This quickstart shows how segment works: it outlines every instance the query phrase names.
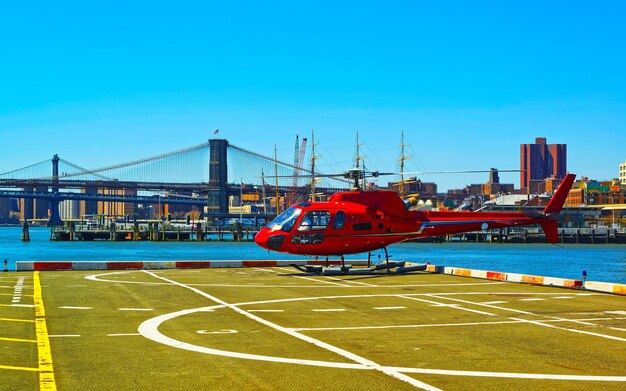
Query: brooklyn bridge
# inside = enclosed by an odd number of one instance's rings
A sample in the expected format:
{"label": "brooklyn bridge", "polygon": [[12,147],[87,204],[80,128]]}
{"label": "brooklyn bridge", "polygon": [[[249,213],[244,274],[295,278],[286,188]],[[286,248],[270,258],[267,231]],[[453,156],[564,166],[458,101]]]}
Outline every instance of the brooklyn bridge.
{"label": "brooklyn bridge", "polygon": [[59,206],[70,203],[79,207],[80,216],[108,215],[112,217],[137,217],[134,206],[147,205],[158,209],[157,216],[167,215],[168,206],[187,205],[206,217],[213,216],[226,217],[235,211],[238,217],[262,216],[271,217],[290,204],[308,199],[313,194],[323,194],[350,187],[350,182],[342,179],[316,178],[315,173],[308,164],[303,164],[304,151],[291,163],[279,161],[275,155],[271,157],[233,145],[224,139],[211,139],[204,143],[175,151],[128,162],[115,164],[95,169],[83,167],[57,155],[44,161],[0,174],[0,199],[14,199],[18,201],[21,219],[47,219],[48,226],[63,225]]}

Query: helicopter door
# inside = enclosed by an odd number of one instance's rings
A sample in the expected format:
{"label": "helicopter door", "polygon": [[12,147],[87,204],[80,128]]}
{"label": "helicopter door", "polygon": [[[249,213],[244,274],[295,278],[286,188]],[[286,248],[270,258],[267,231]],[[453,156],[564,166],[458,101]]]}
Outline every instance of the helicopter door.
{"label": "helicopter door", "polygon": [[335,216],[333,227],[336,230],[341,230],[344,228],[346,219],[345,216],[345,212],[341,211],[338,211]]}
{"label": "helicopter door", "polygon": [[324,231],[326,230],[330,222],[331,214],[329,211],[311,211],[305,213],[297,229],[298,233],[292,236],[292,244],[311,244],[316,245],[322,243],[325,237]]}

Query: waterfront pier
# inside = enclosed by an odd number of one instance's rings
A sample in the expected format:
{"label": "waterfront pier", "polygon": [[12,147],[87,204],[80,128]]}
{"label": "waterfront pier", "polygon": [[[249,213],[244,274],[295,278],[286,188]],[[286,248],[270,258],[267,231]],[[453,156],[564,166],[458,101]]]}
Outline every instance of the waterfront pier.
{"label": "waterfront pier", "polygon": [[210,226],[202,223],[190,224],[152,221],[125,223],[117,223],[113,222],[102,225],[83,224],[74,222],[67,224],[62,227],[52,227],[50,234],[50,241],[140,241],[192,241],[196,242],[213,241],[252,241],[259,229],[252,227],[247,227],[240,224],[235,224],[231,226]]}

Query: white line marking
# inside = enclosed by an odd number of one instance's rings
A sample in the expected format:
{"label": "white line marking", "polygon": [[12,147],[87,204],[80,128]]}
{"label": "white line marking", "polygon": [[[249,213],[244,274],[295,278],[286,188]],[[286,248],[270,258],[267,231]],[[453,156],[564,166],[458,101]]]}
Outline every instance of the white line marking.
{"label": "white line marking", "polygon": [[19,304],[12,304],[8,306],[14,307],[29,308],[35,308],[35,305]]}
{"label": "white line marking", "polygon": [[79,310],[90,310],[94,308],[92,307],[82,307],[68,306],[65,306],[61,307],[57,307],[61,309]]}
{"label": "white line marking", "polygon": [[358,281],[351,280],[345,279],[335,278],[337,277],[324,276],[325,278],[333,280],[340,281],[346,283],[350,283],[357,284],[365,286],[374,287],[376,287],[376,285],[371,284]]}
{"label": "white line marking", "polygon": [[257,310],[248,310],[248,312],[255,313],[255,312],[260,313],[277,313],[284,312],[284,310],[264,310],[261,309]]}
{"label": "white line marking", "polygon": [[117,310],[122,311],[133,311],[146,312],[153,311],[153,309],[147,308],[120,308]]}
{"label": "white line marking", "polygon": [[575,297],[571,296],[557,296],[553,297],[553,299],[572,299]]}
{"label": "white line marking", "polygon": [[577,381],[626,382],[626,376],[593,376],[546,374],[510,373],[467,371],[444,370],[420,368],[401,368],[395,367],[396,370],[405,373],[433,374],[440,375],[479,377],[502,378],[531,379],[554,380]]}
{"label": "white line marking", "polygon": [[[166,283],[142,282],[118,280],[108,280],[101,277],[104,276],[119,274],[123,274],[138,271],[124,271],[120,272],[112,272],[86,276],[83,278],[94,281],[114,283],[113,287],[120,287],[124,284],[153,285],[170,285]],[[454,287],[473,286],[496,285],[503,285],[507,282],[480,282],[478,283],[457,283],[435,284],[413,284],[393,285],[393,288],[428,287]],[[250,288],[284,288],[283,285],[246,284],[188,284],[188,286],[195,287],[227,287]],[[289,277],[305,279],[319,283],[335,284],[335,283],[307,277],[294,275]],[[297,288],[328,288],[325,285],[319,284],[317,285],[298,285]],[[348,285],[336,284],[337,287],[350,288],[355,288],[355,285]],[[372,288],[378,288],[389,289],[389,286],[379,285],[373,285]],[[474,294],[492,294],[490,293],[479,292]],[[285,271],[292,271],[289,269],[281,268]],[[553,295],[556,293],[544,293],[549,295]],[[511,294],[510,292],[502,294]],[[271,271],[278,274],[276,271]]]}
{"label": "white line marking", "polygon": [[[470,304],[489,307],[507,311],[529,315],[538,316],[550,319],[555,319],[585,325],[596,326],[595,324],[589,323],[574,319],[569,319],[552,316],[537,314],[531,312],[516,310],[504,307],[497,307],[489,305],[448,297],[440,297],[438,298]],[[585,334],[603,338],[622,341],[626,342],[626,339],[615,337],[610,335],[588,332],[580,330],[567,328],[544,324],[539,321],[533,321],[525,320],[524,322],[562,330],[577,333]],[[426,295],[432,297],[438,297],[435,295]],[[516,320],[518,318],[510,318]]]}
{"label": "white line marking", "polygon": [[[240,314],[264,325],[296,338],[337,354],[356,362],[371,369],[379,371],[392,377],[405,382],[419,388],[434,391],[438,389],[399,372],[388,370],[376,363],[367,359],[350,352],[329,344],[283,327],[252,314],[232,304],[230,304],[218,298],[197,289],[157,275],[148,271],[143,272],[156,278],[195,292]],[[150,336],[155,337],[155,332],[159,330],[145,330],[143,325],[150,324],[145,322],[139,327],[139,332],[145,336],[148,332]]]}
{"label": "white line marking", "polygon": [[547,299],[541,298],[528,298],[526,299],[520,299],[520,301],[530,302],[537,301],[543,301]]}
{"label": "white line marking", "polygon": [[[161,324],[169,320],[195,313],[211,311],[226,307],[222,305],[214,305],[214,306],[185,310],[159,316],[144,322],[140,325],[138,331],[145,337],[156,342],[169,346],[185,350],[224,357],[245,359],[269,362],[295,364],[329,368],[342,369],[373,370],[374,368],[365,365],[348,363],[319,361],[257,355],[213,349],[194,345],[170,338],[162,334],[158,329]],[[626,376],[595,376],[575,375],[541,374],[512,373],[492,372],[461,371],[421,368],[410,368],[384,367],[407,373],[413,373],[443,375],[476,377],[499,378],[537,379],[552,380],[589,381],[626,382]],[[298,300],[302,301],[311,300],[362,297],[373,297],[377,295],[361,295],[357,296],[304,297],[297,299],[282,299],[233,304],[237,306],[248,305],[258,305],[288,302]],[[487,293],[468,293],[472,294],[489,294]],[[396,296],[394,295],[382,295],[386,296]],[[466,294],[461,292],[456,294]]]}
{"label": "white line marking", "polygon": [[621,315],[626,315],[626,311],[603,311],[608,314]]}
{"label": "white line marking", "polygon": [[310,311],[317,312],[343,312],[347,310],[345,309],[313,309]]}
{"label": "white line marking", "polygon": [[519,320],[523,322],[556,329],[561,330],[577,333],[595,336],[619,341],[626,342],[626,339],[612,336],[584,331],[582,330],[572,329],[546,324],[536,321],[526,320],[515,318],[510,318],[514,320]]}
{"label": "white line marking", "polygon": [[[456,323],[442,324],[424,324],[402,325],[374,326],[364,326],[342,327],[298,328],[292,328],[296,331],[340,331],[363,330],[395,329],[418,328],[432,328],[447,327],[486,326],[495,325],[516,324],[523,323],[515,320],[507,320],[505,321],[479,322]],[[594,318],[590,319],[581,319],[588,321],[608,321],[616,319],[614,318]],[[566,320],[545,320],[539,322],[546,323],[553,323],[566,322]]]}
{"label": "white line marking", "polygon": [[[316,282],[321,283],[329,284],[337,286],[345,287],[349,287],[353,288],[355,286],[352,286],[335,282],[331,281],[328,281],[323,278],[314,278],[296,275],[292,275],[291,277],[301,278],[307,280]],[[292,270],[284,268],[276,268],[278,269],[291,272]]]}
{"label": "white line marking", "polygon": [[118,337],[135,336],[141,336],[141,334],[137,333],[130,333],[126,334],[107,334],[108,337]]}
{"label": "white line marking", "polygon": [[15,304],[19,303],[21,300],[22,293],[24,282],[25,276],[24,278],[23,276],[18,278],[17,282],[14,288],[14,293],[12,299],[12,303]]}
{"label": "white line marking", "polygon": [[508,324],[517,324],[521,322],[515,321],[509,320],[511,321],[482,322],[461,323],[441,324],[428,324],[406,325],[375,326],[366,326],[344,327],[338,327],[334,328],[330,327],[310,328],[292,328],[296,331],[341,331],[364,330],[396,329],[411,328],[447,327],[468,326],[497,325]]}
{"label": "white line marking", "polygon": [[48,335],[49,338],[72,338],[81,337],[81,335]]}
{"label": "white line marking", "polygon": [[235,334],[239,332],[236,330],[228,330],[224,329],[226,330],[215,331],[201,330],[197,331],[198,334],[208,335],[217,334]]}
{"label": "white line marking", "polygon": [[138,271],[121,271],[119,272],[111,272],[99,274],[85,276],[84,278],[88,280],[100,282],[108,282],[118,284],[129,284],[152,285],[169,285],[164,283],[142,282],[133,281],[115,280],[109,280],[101,278],[103,276],[108,276],[120,274],[127,274]]}
{"label": "white line marking", "polygon": [[418,301],[427,303],[431,304],[435,306],[448,307],[465,311],[490,316],[495,316],[497,315],[491,313],[475,310],[468,308],[463,307],[456,305],[445,304],[429,300],[416,298],[414,297],[406,296],[402,295],[398,295],[398,297],[406,299]]}
{"label": "white line marking", "polygon": [[400,306],[397,306],[393,307],[374,307],[375,310],[392,310],[401,309],[405,309],[408,307]]}
{"label": "white line marking", "polygon": [[451,297],[434,294],[427,294],[424,296],[435,298],[453,301],[460,302],[466,304],[481,306],[499,310],[502,310],[521,314],[530,315],[536,315],[527,311],[517,310],[505,307],[499,307],[494,305],[486,304],[478,302],[473,302],[465,300],[457,299]]}

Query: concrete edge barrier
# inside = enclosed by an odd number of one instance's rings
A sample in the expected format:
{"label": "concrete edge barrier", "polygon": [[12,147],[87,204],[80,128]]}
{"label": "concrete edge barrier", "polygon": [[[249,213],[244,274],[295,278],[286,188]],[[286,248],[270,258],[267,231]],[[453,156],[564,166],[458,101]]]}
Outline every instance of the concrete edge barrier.
{"label": "concrete edge barrier", "polygon": [[601,282],[591,281],[586,281],[584,285],[585,289],[588,290],[616,294],[622,295],[626,295],[626,284],[621,284]]}
{"label": "concrete edge barrier", "polygon": [[[87,271],[90,270],[149,270],[172,269],[205,268],[230,268],[253,267],[265,267],[288,266],[293,264],[301,266],[310,265],[326,265],[326,260],[222,260],[200,261],[191,260],[189,261],[16,261],[16,271],[52,271],[75,270]],[[353,265],[363,266],[367,266],[367,260],[351,260],[347,262]],[[329,260],[329,265],[341,265],[341,260]]]}
{"label": "concrete edge barrier", "polygon": [[479,270],[453,267],[444,267],[433,265],[428,265],[426,270],[432,273],[436,273],[443,268],[443,273],[451,275],[509,282],[568,288],[585,288],[589,290],[598,290],[604,292],[620,294],[626,294],[626,285],[605,283],[598,283],[599,285],[592,285],[594,288],[589,287],[590,281],[583,285],[583,280],[578,280],[521,274]]}
{"label": "concrete edge barrier", "polygon": [[108,270],[107,267],[107,262],[73,262],[72,265],[72,270],[82,270],[86,271],[93,270]]}

